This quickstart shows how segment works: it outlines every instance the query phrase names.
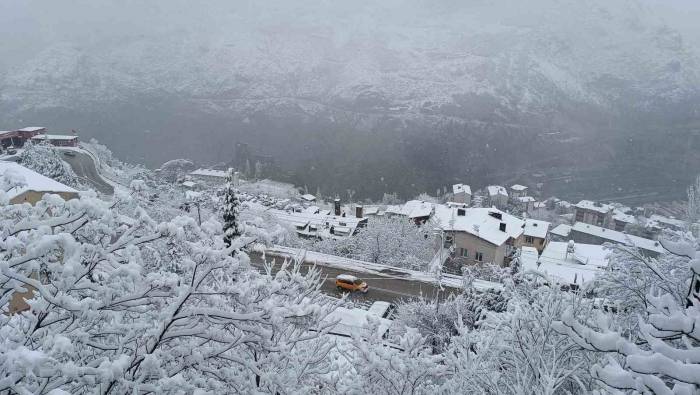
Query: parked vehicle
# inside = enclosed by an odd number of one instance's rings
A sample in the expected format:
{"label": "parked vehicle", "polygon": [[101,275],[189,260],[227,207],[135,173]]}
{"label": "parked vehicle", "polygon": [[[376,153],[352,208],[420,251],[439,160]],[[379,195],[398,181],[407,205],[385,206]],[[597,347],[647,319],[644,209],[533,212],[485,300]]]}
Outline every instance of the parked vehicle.
{"label": "parked vehicle", "polygon": [[341,274],[336,277],[336,287],[340,290],[346,290],[352,292],[359,291],[364,293],[368,292],[369,287],[366,282],[352,275],[346,274]]}
{"label": "parked vehicle", "polygon": [[65,156],[74,157],[76,156],[76,153],[72,151],[64,151],[63,153]]}

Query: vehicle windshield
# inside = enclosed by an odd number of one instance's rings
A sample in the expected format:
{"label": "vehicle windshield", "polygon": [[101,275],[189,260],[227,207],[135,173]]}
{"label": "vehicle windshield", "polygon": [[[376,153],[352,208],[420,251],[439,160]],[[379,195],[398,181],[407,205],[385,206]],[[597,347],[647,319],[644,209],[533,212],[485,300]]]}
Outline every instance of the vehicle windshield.
{"label": "vehicle windshield", "polygon": [[354,282],[355,285],[360,285],[364,282],[360,279],[356,279]]}

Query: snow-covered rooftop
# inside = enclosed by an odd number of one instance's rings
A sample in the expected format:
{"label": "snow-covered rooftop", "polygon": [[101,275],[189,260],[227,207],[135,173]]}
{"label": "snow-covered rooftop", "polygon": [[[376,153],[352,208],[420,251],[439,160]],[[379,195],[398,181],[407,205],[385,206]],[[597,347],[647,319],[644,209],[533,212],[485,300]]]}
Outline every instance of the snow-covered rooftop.
{"label": "snow-covered rooftop", "polygon": [[433,211],[433,204],[424,201],[416,200],[412,200],[407,202],[403,205],[395,206],[388,206],[386,212],[386,213],[406,216],[412,219],[419,218],[428,217],[432,215]]}
{"label": "snow-covered rooftop", "polygon": [[561,237],[569,237],[572,228],[570,225],[566,224],[560,224],[551,230],[550,233]]}
{"label": "snow-covered rooftop", "polygon": [[454,184],[453,187],[453,194],[465,193],[471,195],[471,189],[469,185],[460,183],[458,184]]}
{"label": "snow-covered rooftop", "polygon": [[[478,237],[492,244],[499,246],[506,242],[510,238],[517,238],[523,233],[524,221],[516,217],[494,208],[454,208],[443,205],[435,205],[434,226],[447,231],[466,232]],[[500,231],[500,223],[506,224],[506,231]],[[501,219],[495,218],[500,215]],[[463,212],[465,215],[458,215]]]}
{"label": "snow-covered rooftop", "polygon": [[190,175],[194,176],[217,177],[222,178],[226,178],[228,173],[228,172],[223,170],[207,169],[203,169],[201,168],[191,172]]}
{"label": "snow-covered rooftop", "polygon": [[537,250],[532,247],[523,247],[521,251],[520,262],[524,270],[532,270],[545,274],[554,280],[560,283],[581,285],[591,280],[608,265],[608,256],[610,251],[603,246],[599,245],[571,243],[573,247],[573,252],[567,252],[569,242],[549,242],[540,256],[538,256]]}
{"label": "snow-covered rooftop", "polygon": [[582,200],[576,204],[577,208],[585,209],[599,212],[605,214],[614,209],[611,205],[591,201],[589,200]]}
{"label": "snow-covered rooftop", "polygon": [[572,231],[578,232],[595,236],[616,243],[635,247],[649,251],[659,253],[665,252],[659,242],[654,240],[648,239],[593,225],[580,222],[576,222],[572,227]]}
{"label": "snow-covered rooftop", "polygon": [[41,134],[36,136],[32,137],[32,140],[74,140],[78,138],[78,136],[73,135],[69,135],[47,134]]}
{"label": "snow-covered rooftop", "polygon": [[490,197],[491,196],[502,195],[507,197],[508,195],[507,190],[503,186],[491,185],[487,187],[487,191]]}
{"label": "snow-covered rooftop", "polygon": [[367,320],[369,316],[374,316],[374,319],[379,321],[379,326],[376,328],[379,336],[383,335],[387,331],[391,325],[391,320],[377,316],[373,312],[356,308],[352,308],[338,307],[330,314],[325,319],[330,322],[335,321],[339,322],[328,332],[335,335],[350,336],[364,333],[367,331],[366,326]]}
{"label": "snow-covered rooftop", "polygon": [[45,130],[45,127],[23,127],[25,128],[19,129],[16,131],[25,132],[34,132],[38,131]]}
{"label": "snow-covered rooftop", "polygon": [[636,218],[632,215],[626,214],[623,212],[616,210],[615,210],[613,214],[613,218],[614,220],[630,224],[635,223],[637,222]]}
{"label": "snow-covered rooftop", "polygon": [[314,195],[310,194],[304,194],[300,196],[300,198],[306,201],[307,201],[311,202],[316,200],[316,198]]}
{"label": "snow-covered rooftop", "polygon": [[185,181],[181,183],[183,184],[182,185],[188,188],[192,188],[196,186],[197,184],[195,182],[191,181]]}
{"label": "snow-covered rooftop", "polygon": [[44,176],[14,162],[10,162],[0,161],[0,176],[7,177],[19,178],[23,180],[24,185],[20,187],[15,187],[7,191],[7,196],[11,199],[25,192],[29,191],[53,193],[65,192],[72,193],[77,193],[78,191],[52,179]]}
{"label": "snow-covered rooftop", "polygon": [[[358,226],[362,223],[366,223],[367,218],[343,217],[323,214],[319,212],[315,213],[311,212],[294,212],[276,209],[270,209],[266,211],[275,216],[278,220],[295,226],[298,234],[309,236],[329,237],[338,236],[349,236],[353,234]],[[332,226],[334,230],[334,234],[329,233]]]}
{"label": "snow-covered rooftop", "polygon": [[518,201],[522,203],[526,203],[535,202],[535,201],[534,197],[528,196],[521,196],[523,197],[518,197]]}
{"label": "snow-covered rooftop", "polygon": [[510,188],[515,191],[523,191],[529,189],[527,188],[529,187],[518,184],[515,184],[510,187]]}
{"label": "snow-covered rooftop", "polygon": [[661,227],[671,227],[681,229],[685,227],[685,221],[679,219],[666,217],[660,215],[654,214],[649,217],[649,221],[650,221],[652,225],[658,225]]}
{"label": "snow-covered rooftop", "polygon": [[525,224],[524,233],[526,236],[530,236],[544,239],[546,237],[550,224],[549,222],[540,220],[530,219],[529,218],[525,220]]}

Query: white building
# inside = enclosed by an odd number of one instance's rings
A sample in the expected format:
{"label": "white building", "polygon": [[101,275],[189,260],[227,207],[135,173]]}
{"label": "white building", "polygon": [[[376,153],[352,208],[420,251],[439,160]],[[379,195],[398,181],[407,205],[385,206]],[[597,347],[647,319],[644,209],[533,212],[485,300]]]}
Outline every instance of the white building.
{"label": "white building", "polygon": [[471,197],[472,195],[470,186],[465,184],[453,184],[453,194],[452,201],[458,203],[462,203],[467,205],[471,205]]}
{"label": "white building", "polygon": [[644,253],[650,256],[657,256],[665,251],[658,241],[631,235],[618,231],[580,222],[576,222],[572,227],[569,235],[570,239],[578,243],[599,244],[608,243],[624,245],[639,248]]}
{"label": "white building", "polygon": [[507,190],[502,186],[492,185],[487,187],[488,200],[489,200],[488,204],[496,207],[500,209],[505,209],[508,204],[508,200],[509,196]]}
{"label": "white building", "polygon": [[515,184],[510,187],[510,196],[514,199],[518,199],[516,198],[527,196],[528,188],[529,187],[525,186],[519,184]]}
{"label": "white building", "polygon": [[527,218],[525,219],[524,234],[524,238],[522,245],[536,248],[540,252],[542,252],[546,245],[550,223],[546,221]]}
{"label": "white building", "polygon": [[444,205],[435,205],[435,212],[431,223],[434,228],[444,233],[445,237],[451,244],[457,257],[466,264],[489,262],[500,265],[507,264],[511,255],[522,242],[525,223],[518,218],[494,208],[467,208],[451,207]]}
{"label": "white building", "polygon": [[534,271],[544,274],[557,284],[578,287],[592,280],[600,273],[607,268],[609,262],[608,257],[610,250],[601,245],[583,244],[577,243],[571,242],[549,242],[540,256],[533,247],[523,247],[520,256],[520,263],[523,271]]}

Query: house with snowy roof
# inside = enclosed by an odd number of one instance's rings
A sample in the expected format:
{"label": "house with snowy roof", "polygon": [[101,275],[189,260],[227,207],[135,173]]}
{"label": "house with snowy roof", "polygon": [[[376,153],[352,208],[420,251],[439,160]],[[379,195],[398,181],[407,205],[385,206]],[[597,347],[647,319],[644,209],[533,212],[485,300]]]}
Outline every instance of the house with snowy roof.
{"label": "house with snowy roof", "polygon": [[663,253],[664,249],[658,241],[628,234],[619,231],[581,222],[576,222],[571,228],[569,235],[570,239],[578,243],[597,244],[609,243],[628,246],[637,248],[644,254],[648,256],[655,257]]}
{"label": "house with snowy roof", "polygon": [[472,195],[470,186],[466,184],[453,184],[453,190],[452,201],[458,203],[462,203],[470,206],[471,200]]}
{"label": "house with snowy roof", "polygon": [[295,231],[300,237],[309,238],[318,238],[322,239],[327,238],[340,239],[352,236],[356,233],[357,229],[366,226],[367,222],[367,218],[359,218],[348,216],[340,216],[332,215],[327,211],[321,212],[318,207],[312,206],[299,212],[276,209],[268,209],[267,212],[277,218],[280,222],[285,223],[293,227]]}
{"label": "house with snowy roof", "polygon": [[470,208],[450,207],[446,205],[435,205],[435,211],[431,221],[432,226],[437,230],[444,233],[444,240],[451,245],[459,265],[468,265],[489,262],[501,265],[508,264],[516,248],[523,244],[525,221],[495,208]]}
{"label": "house with snowy roof", "polygon": [[0,175],[4,180],[5,185],[12,180],[13,187],[4,192],[9,199],[10,204],[14,204],[29,203],[33,205],[37,203],[46,194],[56,194],[67,200],[79,197],[79,191],[73,188],[31,170],[14,162],[10,162],[0,161]]}
{"label": "house with snowy roof", "polygon": [[489,205],[494,206],[500,209],[505,209],[508,204],[509,195],[505,187],[495,185],[491,185],[486,188],[487,192],[488,202]]}
{"label": "house with snowy roof", "polygon": [[536,201],[533,197],[529,196],[520,196],[516,198],[515,197],[514,201],[523,212],[528,213],[528,214],[533,212],[535,208],[535,205]]}
{"label": "house with snowy roof", "polygon": [[609,261],[608,257],[611,252],[607,247],[600,245],[576,243],[572,241],[566,242],[553,242],[548,243],[544,250],[540,253],[533,247],[522,247],[519,257],[521,270],[541,273],[554,283],[572,288],[577,288],[593,280],[598,275],[607,268]]}
{"label": "house with snowy roof", "polygon": [[627,225],[636,223],[637,221],[633,215],[626,213],[631,209],[610,204],[605,204],[588,200],[582,200],[575,205],[575,221],[612,229],[623,232]]}
{"label": "house with snowy roof", "polygon": [[543,251],[548,240],[548,234],[551,223],[546,221],[527,218],[524,220],[525,224],[523,229],[524,237],[522,244],[522,246],[528,246],[537,249],[540,253]]}
{"label": "house with snowy roof", "polygon": [[31,138],[32,141],[37,142],[47,142],[53,146],[62,147],[78,147],[78,135],[70,135],[48,134],[39,134]]}
{"label": "house with snowy roof", "polygon": [[521,197],[527,196],[528,191],[528,187],[523,185],[517,184],[515,184],[510,187],[510,197],[513,199],[517,199]]}
{"label": "house with snowy roof", "polygon": [[434,211],[434,205],[428,202],[417,200],[411,200],[402,205],[398,205],[388,206],[385,212],[387,216],[403,216],[413,221],[418,225],[423,224],[430,219]]}

